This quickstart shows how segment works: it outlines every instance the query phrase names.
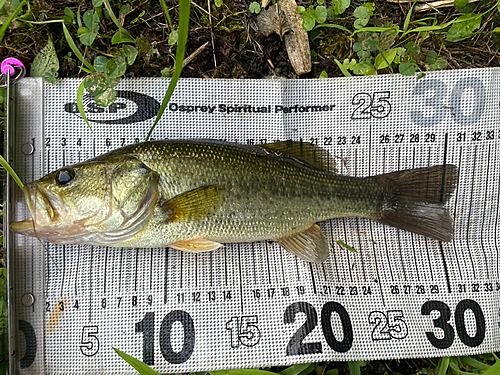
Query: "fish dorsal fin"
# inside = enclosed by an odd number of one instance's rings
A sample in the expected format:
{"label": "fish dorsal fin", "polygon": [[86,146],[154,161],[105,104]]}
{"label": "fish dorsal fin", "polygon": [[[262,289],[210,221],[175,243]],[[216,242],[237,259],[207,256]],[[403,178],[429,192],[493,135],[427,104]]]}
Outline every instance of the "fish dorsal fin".
{"label": "fish dorsal fin", "polygon": [[323,233],[317,224],[314,224],[306,230],[276,240],[283,248],[302,259],[309,262],[320,263],[327,259],[329,254],[329,249],[330,247]]}
{"label": "fish dorsal fin", "polygon": [[258,145],[262,148],[279,156],[281,155],[289,157],[314,169],[326,172],[336,172],[335,160],[328,151],[316,145],[314,145],[308,142],[294,141],[288,140],[290,141],[283,141],[261,145]]}
{"label": "fish dorsal fin", "polygon": [[202,237],[200,238],[191,240],[179,241],[169,245],[169,247],[179,250],[187,252],[196,253],[212,251],[224,246],[220,243],[216,242],[207,240]]}
{"label": "fish dorsal fin", "polygon": [[218,185],[208,185],[188,191],[176,196],[162,204],[160,206],[169,216],[167,220],[169,222],[177,222],[181,221],[185,222],[190,221],[197,221],[202,220],[209,216],[214,215],[222,205],[225,193],[224,189]]}

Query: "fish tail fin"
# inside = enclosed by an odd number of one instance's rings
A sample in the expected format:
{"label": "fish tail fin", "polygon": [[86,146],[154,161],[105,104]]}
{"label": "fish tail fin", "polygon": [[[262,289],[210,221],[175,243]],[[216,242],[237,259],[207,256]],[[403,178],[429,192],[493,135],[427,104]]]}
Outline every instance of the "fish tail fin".
{"label": "fish tail fin", "polygon": [[400,171],[381,175],[373,177],[384,190],[384,200],[379,216],[375,221],[442,241],[451,241],[453,237],[453,220],[444,206],[454,191],[458,180],[458,171],[456,165],[446,164],[431,167]]}

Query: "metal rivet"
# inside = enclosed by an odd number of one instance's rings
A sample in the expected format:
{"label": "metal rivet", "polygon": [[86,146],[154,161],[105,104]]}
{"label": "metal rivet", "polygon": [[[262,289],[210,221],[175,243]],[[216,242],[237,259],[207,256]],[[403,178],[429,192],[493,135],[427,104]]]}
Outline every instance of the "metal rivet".
{"label": "metal rivet", "polygon": [[22,300],[23,305],[27,307],[33,305],[35,300],[34,296],[30,293],[27,293],[23,295]]}
{"label": "metal rivet", "polygon": [[29,143],[27,143],[22,146],[22,150],[23,154],[28,155],[29,155],[33,154],[34,150],[34,148],[33,144]]}

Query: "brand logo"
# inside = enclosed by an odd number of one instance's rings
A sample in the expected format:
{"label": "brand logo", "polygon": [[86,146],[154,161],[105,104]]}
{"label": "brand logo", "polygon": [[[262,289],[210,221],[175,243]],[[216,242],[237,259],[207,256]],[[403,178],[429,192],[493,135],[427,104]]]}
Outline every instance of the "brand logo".
{"label": "brand logo", "polygon": [[[147,95],[131,91],[123,91],[117,90],[117,100],[108,107],[101,107],[94,101],[93,96],[88,94],[84,95],[83,100],[85,115],[89,121],[104,124],[127,124],[145,121],[157,115],[161,104],[153,98]],[[76,102],[71,102],[64,105],[64,111],[70,113],[74,114],[81,118],[79,110]]]}

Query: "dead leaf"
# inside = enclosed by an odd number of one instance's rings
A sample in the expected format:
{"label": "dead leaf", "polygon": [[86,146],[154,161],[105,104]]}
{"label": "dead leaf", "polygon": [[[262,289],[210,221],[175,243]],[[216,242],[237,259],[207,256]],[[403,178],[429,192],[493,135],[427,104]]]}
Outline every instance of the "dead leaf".
{"label": "dead leaf", "polygon": [[282,37],[283,35],[291,30],[285,14],[276,3],[267,9],[262,9],[260,13],[256,17],[256,21],[257,31],[265,36],[269,36],[270,34],[275,33]]}

